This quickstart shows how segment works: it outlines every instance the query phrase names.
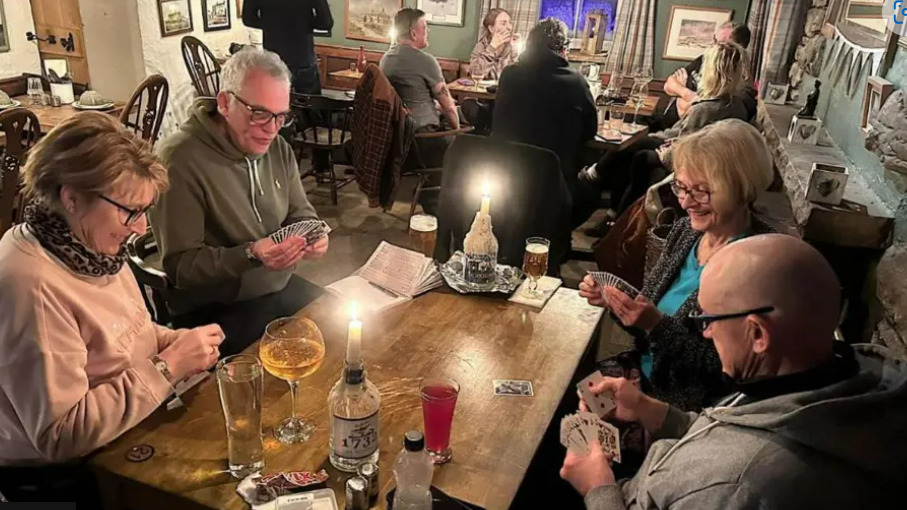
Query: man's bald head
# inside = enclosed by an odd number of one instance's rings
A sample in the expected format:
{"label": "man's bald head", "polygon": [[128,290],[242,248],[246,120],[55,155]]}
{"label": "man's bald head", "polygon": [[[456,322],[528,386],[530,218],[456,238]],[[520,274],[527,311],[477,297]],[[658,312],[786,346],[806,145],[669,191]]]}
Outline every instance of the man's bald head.
{"label": "man's bald head", "polygon": [[[709,336],[715,340],[719,353],[723,350],[740,358],[748,349],[764,355],[760,372],[778,370],[782,372],[803,370],[824,362],[831,355],[833,336],[840,315],[840,286],[835,273],[822,255],[806,243],[791,236],[773,234],[757,236],[736,242],[722,249],[710,260],[703,273],[700,286],[700,303],[705,314],[733,313],[769,306],[776,308],[773,312],[759,316],[751,316],[735,324],[725,325],[713,324]],[[742,368],[742,360],[724,360],[725,367],[736,365],[737,371],[750,372],[750,368]],[[757,375],[780,375],[776,373],[761,373]],[[737,375],[754,376],[749,373]]]}

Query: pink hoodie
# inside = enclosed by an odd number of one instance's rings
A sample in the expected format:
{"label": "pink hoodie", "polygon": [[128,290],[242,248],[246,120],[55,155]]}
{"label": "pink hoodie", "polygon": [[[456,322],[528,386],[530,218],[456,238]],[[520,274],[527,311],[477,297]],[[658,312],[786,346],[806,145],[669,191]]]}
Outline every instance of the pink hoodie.
{"label": "pink hoodie", "polygon": [[25,225],[18,225],[6,233],[0,241],[0,465],[30,465],[62,462],[85,455],[111,441],[140,422],[158,407],[173,390],[149,359],[175,339],[175,331],[152,324],[130,269],[126,265],[114,276],[84,277],[72,272],[55,257],[44,250]]}

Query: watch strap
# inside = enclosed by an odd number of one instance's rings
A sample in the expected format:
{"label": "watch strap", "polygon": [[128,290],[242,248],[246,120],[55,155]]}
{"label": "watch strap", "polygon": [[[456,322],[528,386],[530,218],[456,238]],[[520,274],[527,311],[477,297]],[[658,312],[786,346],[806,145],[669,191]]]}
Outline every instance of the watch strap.
{"label": "watch strap", "polygon": [[173,376],[169,366],[168,362],[157,355],[154,355],[150,358],[155,367],[168,382],[172,384],[173,380]]}

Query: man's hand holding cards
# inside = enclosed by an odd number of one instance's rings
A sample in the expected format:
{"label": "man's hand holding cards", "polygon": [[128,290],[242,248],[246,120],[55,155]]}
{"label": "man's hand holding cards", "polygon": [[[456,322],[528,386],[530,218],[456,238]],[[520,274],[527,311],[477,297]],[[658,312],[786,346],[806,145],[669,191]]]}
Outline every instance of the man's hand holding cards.
{"label": "man's hand holding cards", "polygon": [[291,237],[300,237],[305,239],[307,245],[312,245],[321,239],[325,237],[331,232],[331,228],[326,222],[319,220],[303,220],[284,227],[273,233],[269,236],[271,240],[278,244]]}
{"label": "man's hand holding cards", "polygon": [[589,411],[604,419],[608,413],[616,407],[613,393],[610,391],[601,392],[596,394],[592,389],[596,387],[602,382],[603,378],[602,374],[597,370],[591,374],[577,384],[577,388],[584,404]]}

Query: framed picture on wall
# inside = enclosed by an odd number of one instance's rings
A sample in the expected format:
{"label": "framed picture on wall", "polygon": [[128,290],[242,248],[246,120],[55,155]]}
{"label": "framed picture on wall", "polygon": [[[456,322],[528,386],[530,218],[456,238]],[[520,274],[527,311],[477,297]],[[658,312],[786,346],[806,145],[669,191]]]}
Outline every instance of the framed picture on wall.
{"label": "framed picture on wall", "polygon": [[208,32],[211,31],[226,30],[231,28],[230,4],[229,0],[202,0],[203,21],[204,31]]}
{"label": "framed picture on wall", "polygon": [[345,34],[348,39],[390,43],[390,30],[393,24],[393,18],[395,14],[402,6],[402,0],[346,0],[346,17]]}
{"label": "framed picture on wall", "polygon": [[868,132],[871,128],[869,121],[872,116],[878,113],[884,103],[893,90],[893,83],[882,78],[871,76],[868,79],[864,93],[861,120],[861,127],[864,132]]}
{"label": "framed picture on wall", "polygon": [[425,12],[426,21],[430,24],[439,25],[456,26],[460,27],[464,26],[465,8],[465,0],[417,0],[417,8]]}
{"label": "framed picture on wall", "polygon": [[714,41],[714,34],[717,28],[723,23],[731,20],[733,10],[677,5],[673,5],[671,11],[665,42],[663,58],[670,60],[692,61],[701,55]]}
{"label": "framed picture on wall", "polygon": [[193,31],[193,25],[190,0],[158,0],[158,7],[161,32],[162,37],[166,37],[191,32]]}
{"label": "framed picture on wall", "polygon": [[6,24],[4,8],[3,4],[3,0],[0,0],[0,52],[6,52],[10,51],[10,48],[8,32]]}

